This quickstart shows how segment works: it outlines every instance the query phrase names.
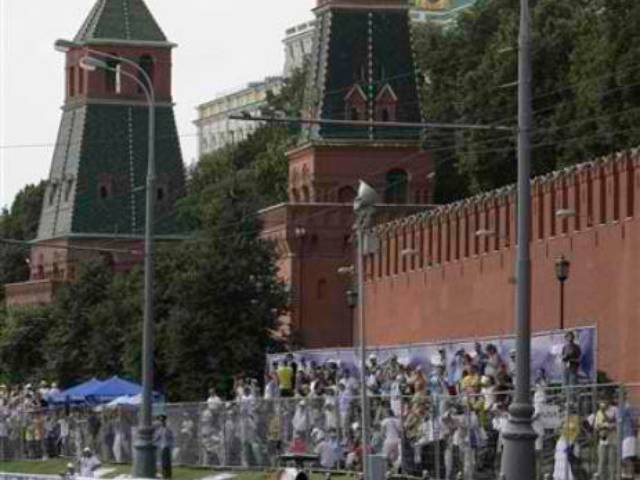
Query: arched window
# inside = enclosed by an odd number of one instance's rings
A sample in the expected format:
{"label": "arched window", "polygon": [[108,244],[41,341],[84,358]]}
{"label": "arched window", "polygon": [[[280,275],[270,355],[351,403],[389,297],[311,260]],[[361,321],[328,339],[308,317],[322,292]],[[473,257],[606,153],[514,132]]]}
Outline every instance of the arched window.
{"label": "arched window", "polygon": [[403,204],[407,202],[408,184],[408,176],[405,170],[395,169],[388,172],[386,176],[385,203],[390,204]]}
{"label": "arched window", "polygon": [[352,203],[356,196],[356,192],[354,188],[350,186],[344,186],[338,190],[338,203]]}
{"label": "arched window", "polygon": [[[144,71],[148,76],[153,86],[154,82],[155,67],[153,58],[149,55],[142,55],[139,60],[139,65]],[[143,84],[147,85],[146,79],[144,77],[141,72],[139,79]],[[138,93],[143,93],[142,89],[139,85],[138,89]]]}
{"label": "arched window", "polygon": [[164,187],[158,187],[157,190],[157,199],[160,203],[161,202],[165,199],[165,191]]}

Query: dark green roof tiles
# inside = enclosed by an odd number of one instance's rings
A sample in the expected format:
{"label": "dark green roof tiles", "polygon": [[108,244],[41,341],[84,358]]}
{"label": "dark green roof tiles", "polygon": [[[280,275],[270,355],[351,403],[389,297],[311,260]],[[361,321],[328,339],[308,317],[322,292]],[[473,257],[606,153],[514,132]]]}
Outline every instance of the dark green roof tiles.
{"label": "dark green roof tiles", "polygon": [[[39,240],[73,235],[142,235],[144,231],[145,207],[145,183],[147,168],[147,108],[142,106],[108,105],[89,104],[68,109],[63,114],[58,141],[51,167],[50,182],[44,201],[39,230]],[[168,235],[180,233],[175,220],[176,201],[185,194],[184,171],[172,106],[156,107],[156,163],[158,196],[155,227],[157,235]]]}
{"label": "dark green roof tiles", "polygon": [[75,38],[79,42],[88,42],[104,40],[115,40],[135,42],[167,42],[167,39],[143,0],[98,0]]}
{"label": "dark green roof tiles", "polygon": [[[356,119],[361,120],[380,119],[376,109],[383,104],[380,96],[383,91],[394,98],[392,120],[403,122],[419,123],[422,119],[417,82],[417,73],[413,55],[411,27],[407,11],[402,9],[346,9],[330,9],[319,13],[311,60],[307,89],[305,93],[305,114],[326,119]],[[420,129],[398,129],[324,125],[307,128],[304,140],[325,139],[362,140],[417,141],[420,137]],[[353,101],[349,95],[357,84],[358,94],[365,107],[353,108]]]}

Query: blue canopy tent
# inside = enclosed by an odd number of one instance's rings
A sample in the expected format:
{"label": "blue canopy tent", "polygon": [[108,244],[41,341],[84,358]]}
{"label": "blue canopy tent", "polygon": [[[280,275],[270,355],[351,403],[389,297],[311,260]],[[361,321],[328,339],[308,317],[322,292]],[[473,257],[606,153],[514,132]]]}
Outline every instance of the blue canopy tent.
{"label": "blue canopy tent", "polygon": [[103,383],[103,382],[94,377],[94,378],[63,391],[48,400],[54,403],[80,403],[85,401],[85,396],[94,389]]}
{"label": "blue canopy tent", "polygon": [[[94,379],[65,391],[52,400],[55,403],[87,403],[96,404],[107,403],[119,397],[133,397],[142,394],[142,386],[137,384],[123,379],[117,376],[114,376],[107,380],[102,381]],[[154,400],[161,400],[161,396],[154,392]]]}

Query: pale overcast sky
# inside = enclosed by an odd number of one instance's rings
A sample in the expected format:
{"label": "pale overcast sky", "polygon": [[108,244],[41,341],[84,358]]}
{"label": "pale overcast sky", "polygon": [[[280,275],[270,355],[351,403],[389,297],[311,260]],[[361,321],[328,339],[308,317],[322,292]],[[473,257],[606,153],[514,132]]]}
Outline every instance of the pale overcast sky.
{"label": "pale overcast sky", "polygon": [[[311,19],[314,0],[145,0],[169,39],[180,45],[174,51],[174,99],[185,164],[194,161],[197,151],[194,125],[195,106],[214,97],[216,93],[271,75],[281,73],[284,61],[283,37],[285,28]],[[24,185],[47,177],[53,148],[49,146],[34,148],[15,148],[11,146],[33,144],[53,144],[56,140],[64,86],[63,55],[53,50],[53,43],[58,38],[73,38],[96,0],[0,0],[0,205],[7,205]]]}

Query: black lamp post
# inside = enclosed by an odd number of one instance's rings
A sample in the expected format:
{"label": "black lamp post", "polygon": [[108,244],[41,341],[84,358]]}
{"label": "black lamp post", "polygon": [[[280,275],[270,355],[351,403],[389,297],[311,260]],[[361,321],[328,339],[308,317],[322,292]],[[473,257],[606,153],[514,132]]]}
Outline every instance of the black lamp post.
{"label": "black lamp post", "polygon": [[356,308],[358,304],[358,295],[357,291],[352,288],[350,288],[344,293],[346,293],[346,297],[347,303],[350,309],[352,309],[352,310]]}
{"label": "black lamp post", "polygon": [[556,276],[560,284],[560,329],[564,330],[565,325],[564,312],[564,285],[566,281],[569,277],[570,267],[570,262],[563,254],[555,261],[555,268]]}

